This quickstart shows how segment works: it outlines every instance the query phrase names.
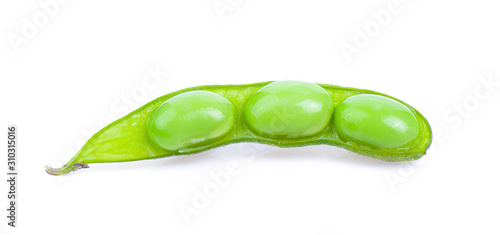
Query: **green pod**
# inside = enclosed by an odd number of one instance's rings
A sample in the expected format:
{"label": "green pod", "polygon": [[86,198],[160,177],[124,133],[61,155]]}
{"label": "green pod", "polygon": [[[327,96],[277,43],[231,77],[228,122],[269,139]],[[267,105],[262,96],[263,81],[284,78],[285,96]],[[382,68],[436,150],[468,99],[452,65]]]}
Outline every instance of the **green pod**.
{"label": "green pod", "polygon": [[[392,97],[372,91],[331,85],[292,81],[268,82],[243,85],[214,85],[194,87],[170,93],[156,99],[105,127],[92,136],[76,155],[62,168],[45,167],[48,174],[61,175],[82,168],[87,168],[88,164],[99,163],[134,161],[197,153],[221,146],[241,142],[253,142],[282,147],[297,147],[323,144],[341,147],[356,153],[387,161],[407,161],[417,159],[424,155],[431,143],[432,135],[429,123],[418,111],[405,103]],[[367,115],[363,117],[355,115]]]}

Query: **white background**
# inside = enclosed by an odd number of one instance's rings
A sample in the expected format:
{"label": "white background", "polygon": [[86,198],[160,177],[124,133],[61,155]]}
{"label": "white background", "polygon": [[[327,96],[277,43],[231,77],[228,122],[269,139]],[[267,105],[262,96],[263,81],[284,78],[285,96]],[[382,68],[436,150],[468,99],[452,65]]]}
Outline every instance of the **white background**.
{"label": "white background", "polygon": [[[0,232],[6,234],[145,234],[303,234],[326,235],[371,234],[498,234],[500,217],[500,158],[498,149],[500,144],[500,59],[499,4],[494,1],[395,1],[300,1],[208,0],[204,1],[73,1],[57,4],[49,17],[37,1],[1,1],[0,6],[0,54],[2,154],[6,158],[7,124],[18,125],[19,176],[17,229],[6,227],[7,186],[5,180],[1,180]],[[430,122],[434,132],[434,141],[428,155],[413,163],[389,163],[351,153],[335,147],[321,146],[292,149],[282,149],[252,144],[237,144],[195,155],[132,163],[92,165],[87,169],[56,178],[44,172],[44,165],[61,166],[98,129],[155,98],[182,88],[206,84],[242,84],[269,80],[300,80],[375,90],[402,99],[420,111]],[[184,218],[178,207],[192,206],[196,193],[215,182],[210,174],[225,172],[226,164],[237,164],[239,172],[194,215]],[[371,34],[365,44],[358,42],[356,53],[346,57],[341,48],[348,44],[354,47],[361,32]],[[373,13],[386,13],[393,11],[381,27]],[[147,71],[158,67],[162,74],[161,80],[152,80]],[[38,25],[31,35],[23,35],[23,29],[32,23]],[[214,3],[228,7],[229,11],[221,13],[214,8]],[[483,84],[489,77],[495,81],[488,88]],[[7,162],[3,160],[0,167],[4,173]],[[20,44],[12,43],[14,37]]]}

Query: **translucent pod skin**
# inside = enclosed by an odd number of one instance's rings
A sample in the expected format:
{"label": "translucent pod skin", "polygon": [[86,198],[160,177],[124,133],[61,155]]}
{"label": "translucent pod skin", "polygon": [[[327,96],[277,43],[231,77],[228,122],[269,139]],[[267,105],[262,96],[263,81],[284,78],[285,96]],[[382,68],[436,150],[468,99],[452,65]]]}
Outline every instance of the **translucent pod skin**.
{"label": "translucent pod skin", "polygon": [[333,110],[333,103],[330,96],[326,90],[315,84],[306,82],[292,81],[278,81],[265,86],[250,97],[243,111],[246,122],[253,131],[259,135],[274,138],[299,138],[312,136],[317,134],[326,128],[331,118]]}
{"label": "translucent pod skin", "polygon": [[418,159],[425,154],[432,141],[432,133],[429,123],[417,110],[400,100],[374,91],[329,85],[295,81],[284,81],[237,85],[215,85],[194,87],[170,93],[156,99],[105,127],[92,136],[77,154],[67,164],[60,168],[45,167],[48,174],[61,175],[79,169],[88,167],[88,164],[99,163],[133,161],[196,153],[237,142],[252,142],[266,144],[285,148],[324,144],[344,148],[356,153],[387,161],[406,161]]}
{"label": "translucent pod skin", "polygon": [[217,139],[227,134],[233,128],[236,110],[233,104],[225,98],[215,93],[206,91],[191,91],[176,96],[164,102],[149,118],[146,125],[146,133],[149,141],[153,144],[167,151],[175,151],[184,148],[208,143]]}
{"label": "translucent pod skin", "polygon": [[414,114],[405,106],[401,103],[395,100],[383,96],[370,94],[350,96],[337,106],[334,113],[334,125],[340,138],[345,141],[352,141],[358,144],[363,145],[370,146],[374,148],[385,149],[399,148],[409,146],[418,138],[419,130],[419,126],[418,121]]}

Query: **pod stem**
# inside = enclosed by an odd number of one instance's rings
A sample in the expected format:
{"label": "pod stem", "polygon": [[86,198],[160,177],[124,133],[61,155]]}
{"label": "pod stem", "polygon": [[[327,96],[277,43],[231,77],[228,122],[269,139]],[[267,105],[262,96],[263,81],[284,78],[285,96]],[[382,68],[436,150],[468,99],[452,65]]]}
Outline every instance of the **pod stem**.
{"label": "pod stem", "polygon": [[82,162],[83,163],[67,164],[60,168],[53,168],[48,166],[44,167],[46,168],[45,171],[49,174],[57,176],[67,174],[73,171],[75,171],[84,168],[86,168],[90,167],[86,164]]}

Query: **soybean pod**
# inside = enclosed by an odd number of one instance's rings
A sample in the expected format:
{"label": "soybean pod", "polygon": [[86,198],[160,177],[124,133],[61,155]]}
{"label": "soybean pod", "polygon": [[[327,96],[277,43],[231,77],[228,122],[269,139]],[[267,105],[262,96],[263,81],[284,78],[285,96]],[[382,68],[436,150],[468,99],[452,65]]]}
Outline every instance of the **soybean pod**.
{"label": "soybean pod", "polygon": [[241,142],[252,142],[287,148],[321,144],[341,147],[356,153],[387,161],[407,161],[419,159],[425,154],[431,143],[432,135],[429,123],[417,110],[400,100],[374,91],[298,81],[277,81],[242,85],[214,85],[193,87],[167,94],[154,100],[103,128],[91,137],[75,156],[61,168],[45,167],[48,174],[61,175],[83,168],[87,168],[88,164],[133,161],[161,158],[170,156],[193,154],[229,144]]}

